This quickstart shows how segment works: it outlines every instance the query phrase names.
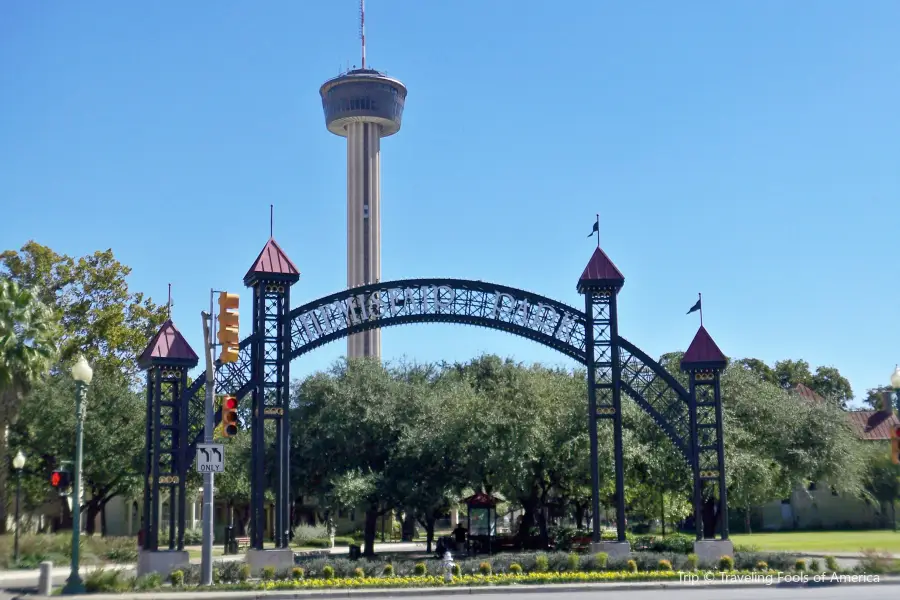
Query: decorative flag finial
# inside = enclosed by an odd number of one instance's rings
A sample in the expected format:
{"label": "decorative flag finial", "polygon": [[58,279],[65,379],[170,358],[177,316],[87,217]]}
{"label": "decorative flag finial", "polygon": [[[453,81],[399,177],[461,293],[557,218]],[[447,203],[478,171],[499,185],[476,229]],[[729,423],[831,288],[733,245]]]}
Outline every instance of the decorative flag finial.
{"label": "decorative flag finial", "polygon": [[167,319],[171,319],[172,300],[171,291],[171,283],[169,283],[168,285],[168,289],[167,312]]}
{"label": "decorative flag finial", "polygon": [[599,225],[599,212],[596,215],[596,220],[594,224],[591,232],[588,237],[592,237],[595,233],[597,236],[597,247],[600,248]]}
{"label": "decorative flag finial", "polygon": [[273,204],[270,204],[270,238],[274,237],[273,236],[274,213]]}
{"label": "decorative flag finial", "polygon": [[700,313],[700,322],[701,328],[703,325],[702,300],[702,294],[698,293],[698,299],[696,303],[692,306],[686,314],[691,314],[692,312],[699,311]]}

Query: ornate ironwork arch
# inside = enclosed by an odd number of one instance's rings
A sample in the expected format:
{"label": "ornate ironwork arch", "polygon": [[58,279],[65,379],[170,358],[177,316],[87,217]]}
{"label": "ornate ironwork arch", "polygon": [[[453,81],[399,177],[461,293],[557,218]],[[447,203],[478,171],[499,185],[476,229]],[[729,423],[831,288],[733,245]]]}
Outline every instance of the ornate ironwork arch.
{"label": "ornate ironwork arch", "polygon": [[345,290],[300,306],[289,313],[291,344],[290,360],[300,356],[322,345],[365,330],[412,323],[459,323],[506,331],[548,346],[582,363],[586,362],[584,331],[585,321],[583,312],[552,299],[523,290],[482,281],[434,278],[430,279],[412,279],[383,282]]}

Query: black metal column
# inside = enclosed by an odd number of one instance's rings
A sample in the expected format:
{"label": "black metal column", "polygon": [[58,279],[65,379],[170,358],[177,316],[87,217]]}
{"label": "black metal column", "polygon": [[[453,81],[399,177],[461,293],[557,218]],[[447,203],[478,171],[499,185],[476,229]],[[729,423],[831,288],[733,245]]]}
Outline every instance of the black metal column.
{"label": "black metal column", "polygon": [[[143,535],[142,546],[145,551],[151,549],[150,531],[158,526],[152,519],[151,507],[154,502],[153,493],[155,489],[152,484],[153,478],[154,446],[154,385],[153,370],[148,370],[146,377],[146,412],[145,445],[144,495],[143,502],[142,527]],[[158,499],[154,499],[157,505]]]}
{"label": "black metal column", "polygon": [[697,415],[696,382],[694,371],[689,373],[689,402],[691,463],[693,482],[693,490],[692,499],[696,539],[703,540],[702,505],[703,500],[702,493],[702,483],[699,470],[699,447],[698,438]]}
{"label": "black metal column", "polygon": [[719,517],[721,521],[721,540],[727,540],[729,536],[728,509],[727,508],[727,494],[726,471],[724,449],[724,434],[723,411],[720,386],[720,372],[716,369],[713,373],[714,377],[713,384],[715,406],[717,437],[717,449],[716,447],[717,458],[719,505]]}
{"label": "black metal column", "polygon": [[161,446],[161,415],[162,379],[161,368],[157,366],[152,369],[153,379],[153,451],[154,455],[151,472],[152,482],[151,480],[152,492],[151,519],[152,527],[148,534],[150,538],[150,550],[157,550],[159,541],[160,517],[160,480]]}
{"label": "black metal column", "polygon": [[291,321],[288,316],[290,308],[290,286],[285,286],[281,304],[281,311],[279,317],[279,357],[281,372],[281,381],[279,405],[282,409],[282,415],[279,421],[282,433],[281,439],[282,457],[280,480],[280,495],[282,499],[282,533],[281,548],[289,548],[290,538],[289,532],[292,527],[291,516],[290,460],[291,446],[290,393],[290,359],[291,333]]}
{"label": "black metal column", "polygon": [[624,469],[623,428],[621,405],[621,367],[619,359],[617,321],[617,297],[615,293],[609,293],[609,326],[610,348],[611,353],[612,397],[614,413],[614,453],[616,492],[617,538],[619,542],[626,542],[626,529]]}
{"label": "black metal column", "polygon": [[585,294],[585,347],[587,362],[588,416],[590,447],[590,460],[592,495],[592,542],[597,543],[601,542],[600,519],[600,503],[598,445],[596,387],[596,368],[594,360],[593,313],[593,304],[591,294]]}
{"label": "black metal column", "polygon": [[176,546],[178,550],[184,550],[185,540],[186,519],[187,473],[191,462],[188,453],[188,439],[189,405],[182,397],[182,392],[187,386],[187,369],[182,369],[173,383],[172,396],[174,402],[179,413],[178,445],[179,453],[177,469],[175,471],[178,475],[178,504],[177,539]]}
{"label": "black metal column", "polygon": [[254,298],[253,307],[253,333],[254,337],[251,356],[254,386],[252,391],[251,440],[251,537],[250,544],[253,549],[262,550],[263,545],[265,521],[264,500],[264,462],[265,446],[264,423],[265,397],[264,374],[264,358],[265,342],[263,338],[265,327],[264,317],[265,313],[265,300],[261,284],[256,284],[253,289]]}

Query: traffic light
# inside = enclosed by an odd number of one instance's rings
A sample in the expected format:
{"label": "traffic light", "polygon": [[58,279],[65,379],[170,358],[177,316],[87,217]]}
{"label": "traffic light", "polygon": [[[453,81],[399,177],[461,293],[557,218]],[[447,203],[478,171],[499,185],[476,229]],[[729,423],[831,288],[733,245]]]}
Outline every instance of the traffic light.
{"label": "traffic light", "polygon": [[222,429],[224,437],[232,437],[238,434],[238,419],[237,412],[238,402],[236,398],[232,396],[224,396],[222,404]]}
{"label": "traffic light", "polygon": [[893,464],[900,464],[900,426],[893,426],[891,430],[891,456]]}
{"label": "traffic light", "polygon": [[232,363],[238,361],[239,351],[239,315],[237,310],[239,306],[239,295],[221,291],[218,302],[219,306],[217,338],[222,347],[219,357],[220,363]]}
{"label": "traffic light", "polygon": [[70,476],[67,470],[55,470],[51,472],[50,483],[53,488],[57,490],[60,494],[64,494],[70,484]]}

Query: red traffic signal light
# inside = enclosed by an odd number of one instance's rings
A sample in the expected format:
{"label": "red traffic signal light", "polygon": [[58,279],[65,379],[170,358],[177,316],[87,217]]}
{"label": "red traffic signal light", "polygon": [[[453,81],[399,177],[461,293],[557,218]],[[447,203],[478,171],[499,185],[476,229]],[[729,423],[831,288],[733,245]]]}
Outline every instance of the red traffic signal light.
{"label": "red traffic signal light", "polygon": [[237,412],[238,402],[236,398],[232,396],[224,396],[222,404],[222,413],[223,433],[224,437],[232,437],[237,435],[239,426]]}
{"label": "red traffic signal light", "polygon": [[69,473],[63,470],[56,470],[51,473],[50,480],[51,486],[59,490],[64,490],[69,487],[70,480]]}

